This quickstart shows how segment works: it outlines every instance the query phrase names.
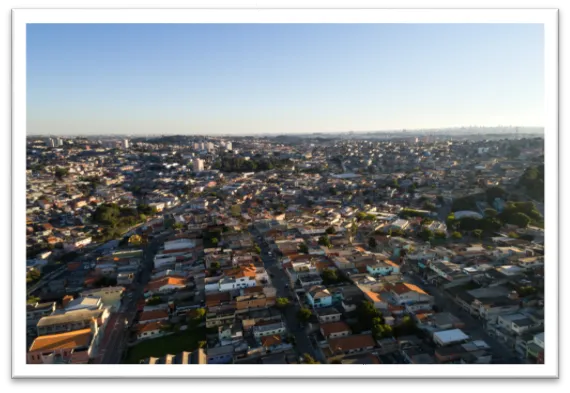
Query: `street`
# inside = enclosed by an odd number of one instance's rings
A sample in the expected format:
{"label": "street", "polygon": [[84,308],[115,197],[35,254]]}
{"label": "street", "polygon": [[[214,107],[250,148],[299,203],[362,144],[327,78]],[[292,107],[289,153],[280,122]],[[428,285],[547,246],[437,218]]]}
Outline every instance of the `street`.
{"label": "street", "polygon": [[295,293],[284,285],[289,284],[288,279],[274,256],[268,256],[269,249],[266,244],[259,241],[256,233],[251,231],[261,249],[261,257],[268,274],[272,275],[271,280],[277,292],[277,297],[282,297],[286,298],[293,296],[294,301],[290,301],[290,305],[283,310],[283,317],[287,326],[288,332],[294,335],[296,343],[296,349],[299,355],[306,353],[310,355],[316,360],[320,360],[316,353],[304,328],[300,327],[297,315],[300,308]]}
{"label": "street", "polygon": [[137,313],[137,301],[143,296],[144,288],[149,281],[153,267],[153,258],[164,239],[162,238],[156,238],[145,247],[143,257],[142,268],[138,282],[134,284],[134,288],[129,292],[125,292],[120,308],[117,312],[112,313],[107,323],[104,333],[96,363],[103,364],[120,364],[129,338],[129,333],[128,328],[132,323]]}

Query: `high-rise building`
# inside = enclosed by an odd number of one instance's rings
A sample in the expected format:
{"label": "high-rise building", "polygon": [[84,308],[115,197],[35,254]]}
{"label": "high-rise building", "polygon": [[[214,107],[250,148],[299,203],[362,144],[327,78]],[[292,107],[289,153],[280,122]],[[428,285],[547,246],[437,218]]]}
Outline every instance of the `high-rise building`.
{"label": "high-rise building", "polygon": [[231,142],[227,142],[225,147],[226,147],[227,150],[230,151],[232,150],[232,144]]}
{"label": "high-rise building", "polygon": [[58,138],[57,141],[57,146],[63,146],[64,143],[62,138]]}
{"label": "high-rise building", "polygon": [[196,172],[200,172],[204,170],[204,160],[203,160],[199,158],[195,158],[193,161],[193,171]]}
{"label": "high-rise building", "polygon": [[46,145],[49,147],[55,147],[55,143],[56,143],[54,139],[52,138],[48,138],[46,141]]}
{"label": "high-rise building", "polygon": [[205,150],[205,144],[206,143],[202,142],[200,144],[200,150]]}
{"label": "high-rise building", "polygon": [[130,145],[129,142],[129,140],[128,139],[124,139],[123,142],[123,147],[124,149],[128,149]]}
{"label": "high-rise building", "polygon": [[207,144],[207,148],[208,152],[212,152],[214,149],[214,144],[212,142],[208,142]]}
{"label": "high-rise building", "polygon": [[200,144],[198,143],[194,143],[193,148],[194,146],[194,150],[200,150]]}

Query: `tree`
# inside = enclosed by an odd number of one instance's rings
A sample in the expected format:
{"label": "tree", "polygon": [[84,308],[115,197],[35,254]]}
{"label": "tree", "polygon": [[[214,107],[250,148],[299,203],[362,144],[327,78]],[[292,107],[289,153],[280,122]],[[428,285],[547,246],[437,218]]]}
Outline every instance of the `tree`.
{"label": "tree", "polygon": [[207,344],[207,342],[203,340],[202,340],[198,342],[198,348],[205,348]]}
{"label": "tree", "polygon": [[515,213],[511,218],[509,222],[509,223],[519,226],[517,227],[525,228],[530,224],[531,220],[529,216],[523,213],[518,212],[520,213]]}
{"label": "tree", "polygon": [[373,320],[376,318],[382,318],[380,313],[376,310],[372,302],[368,301],[363,301],[357,308],[356,312],[358,320],[363,330],[370,330],[373,325]]}
{"label": "tree", "polygon": [[486,189],[485,193],[487,198],[488,203],[493,203],[493,201],[497,198],[504,198],[507,194],[506,190],[500,187],[491,187],[487,189]]}
{"label": "tree", "polygon": [[210,269],[217,271],[221,266],[220,262],[216,261],[210,264]]}
{"label": "tree", "polygon": [[377,242],[375,238],[374,237],[370,237],[368,243],[368,244],[371,249],[375,249],[377,246]]}
{"label": "tree", "polygon": [[284,297],[280,297],[276,299],[276,306],[281,309],[282,309],[288,306],[290,303],[289,299],[288,299]]}
{"label": "tree", "polygon": [[428,241],[434,238],[434,232],[427,228],[423,228],[420,233],[419,235],[424,241]]}
{"label": "tree", "polygon": [[509,232],[508,235],[508,237],[512,238],[516,238],[514,239],[521,237],[515,232]]}
{"label": "tree", "polygon": [[426,201],[423,206],[424,209],[427,210],[434,211],[436,208],[435,204],[431,203],[433,202]]}
{"label": "tree", "polygon": [[320,362],[315,361],[314,358],[307,353],[306,353],[304,354],[303,355],[303,360],[305,364],[320,364]]}
{"label": "tree", "polygon": [[460,232],[456,231],[454,231],[451,235],[452,238],[457,240],[462,238],[462,236]]}
{"label": "tree", "polygon": [[64,168],[59,167],[55,169],[55,177],[61,180],[64,177],[68,175],[70,169]]}
{"label": "tree", "polygon": [[146,304],[150,306],[152,306],[157,305],[162,303],[162,300],[160,296],[153,295],[150,299],[147,300]]}
{"label": "tree", "polygon": [[219,242],[218,238],[214,237],[210,239],[212,240],[211,241],[212,245],[217,246]]}
{"label": "tree", "polygon": [[485,217],[489,217],[492,218],[497,217],[498,213],[497,210],[496,210],[492,208],[486,208],[484,211],[484,213]]}
{"label": "tree", "polygon": [[205,317],[206,313],[206,309],[204,308],[199,308],[195,310],[194,315],[194,320],[201,320]]}
{"label": "tree", "polygon": [[483,231],[479,229],[477,229],[473,231],[473,235],[477,238],[480,239],[482,235]]}
{"label": "tree", "polygon": [[380,339],[390,337],[394,336],[393,335],[393,331],[391,326],[387,324],[374,324],[372,328],[372,333],[376,339]]}
{"label": "tree", "polygon": [[255,244],[253,248],[254,252],[257,254],[261,254],[261,247],[260,249],[259,245]]}
{"label": "tree", "polygon": [[327,228],[326,231],[327,234],[334,234],[336,233],[336,229],[332,226],[331,226]]}
{"label": "tree", "polygon": [[303,307],[304,308],[300,308],[297,314],[297,318],[302,322],[306,322],[311,318],[312,314],[311,310],[307,308]]}
{"label": "tree", "polygon": [[336,283],[340,280],[339,279],[336,269],[324,269],[322,275],[324,285],[328,285]]}
{"label": "tree", "polygon": [[308,247],[306,243],[301,243],[299,246],[299,252],[306,254],[310,251],[309,250]]}
{"label": "tree", "polygon": [[175,222],[177,223],[173,224],[172,228],[176,230],[182,229],[185,226],[181,223],[179,222]]}
{"label": "tree", "polygon": [[320,236],[318,240],[318,244],[329,248],[333,246],[332,245],[328,236],[328,235],[324,234],[326,235]]}
{"label": "tree", "polygon": [[447,236],[446,232],[442,231],[436,231],[434,234],[436,239],[446,239],[447,237]]}

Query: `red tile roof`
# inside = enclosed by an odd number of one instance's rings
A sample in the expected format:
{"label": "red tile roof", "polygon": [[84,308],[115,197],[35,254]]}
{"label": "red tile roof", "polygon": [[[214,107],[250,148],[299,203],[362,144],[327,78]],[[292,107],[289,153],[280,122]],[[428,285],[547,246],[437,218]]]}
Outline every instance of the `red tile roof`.
{"label": "red tile roof", "polygon": [[331,334],[343,332],[348,331],[350,332],[351,330],[349,326],[346,322],[342,321],[336,321],[338,322],[325,323],[320,325],[320,327],[325,338],[328,338]]}

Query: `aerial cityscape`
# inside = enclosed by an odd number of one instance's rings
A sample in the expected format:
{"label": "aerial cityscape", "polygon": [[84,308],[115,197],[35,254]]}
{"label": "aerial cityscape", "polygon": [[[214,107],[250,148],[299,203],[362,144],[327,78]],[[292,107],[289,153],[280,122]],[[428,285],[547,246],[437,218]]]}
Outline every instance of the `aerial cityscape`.
{"label": "aerial cityscape", "polygon": [[[26,220],[27,364],[404,364],[544,364],[544,156],[540,30],[523,25],[415,27],[336,26],[326,31],[306,25],[274,26],[154,26],[30,25],[28,40],[28,130],[26,144]],[[376,35],[406,41],[408,52],[384,46],[390,58],[365,62],[374,40],[351,45],[357,36],[369,40]],[[472,45],[470,51],[456,51],[443,62],[426,57],[420,38],[439,41],[447,52],[462,40]],[[409,65],[419,59],[432,78],[423,79]],[[174,51],[173,40],[189,50]],[[325,37],[336,42],[324,50]],[[352,74],[345,68],[361,61]],[[198,41],[192,29],[204,29]]]}

